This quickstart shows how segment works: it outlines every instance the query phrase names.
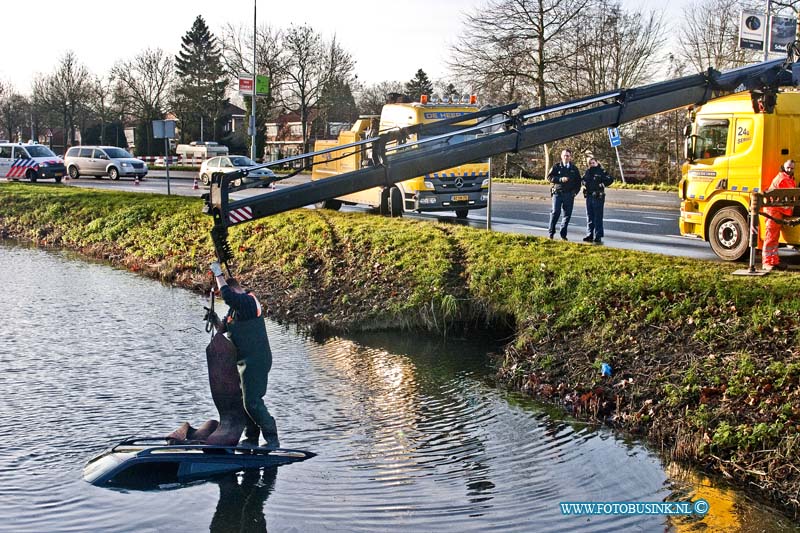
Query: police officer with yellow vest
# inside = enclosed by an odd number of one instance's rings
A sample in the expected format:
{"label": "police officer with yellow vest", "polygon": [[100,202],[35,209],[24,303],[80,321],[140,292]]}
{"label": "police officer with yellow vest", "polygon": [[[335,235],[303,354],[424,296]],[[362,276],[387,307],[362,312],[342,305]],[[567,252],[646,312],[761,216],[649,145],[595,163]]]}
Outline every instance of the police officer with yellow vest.
{"label": "police officer with yellow vest", "polygon": [[272,357],[261,304],[252,292],[244,290],[234,278],[225,279],[220,264],[214,261],[211,269],[223,299],[229,307],[229,311],[221,323],[222,331],[226,331],[237,350],[237,365],[240,377],[244,408],[249,418],[245,430],[245,438],[241,444],[247,446],[259,446],[259,431],[266,441],[265,448],[276,449],[280,447],[275,421],[264,404],[263,397],[266,393],[269,373],[272,363]]}

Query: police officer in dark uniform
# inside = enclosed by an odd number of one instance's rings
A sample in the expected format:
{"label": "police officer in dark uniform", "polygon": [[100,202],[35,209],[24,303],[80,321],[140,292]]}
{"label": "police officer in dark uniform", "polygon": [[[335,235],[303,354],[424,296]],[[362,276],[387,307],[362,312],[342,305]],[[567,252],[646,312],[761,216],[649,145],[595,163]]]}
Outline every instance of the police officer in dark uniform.
{"label": "police officer in dark uniform", "polygon": [[554,165],[548,175],[548,181],[553,184],[551,188],[552,204],[549,225],[549,238],[553,239],[562,210],[564,217],[560,233],[561,239],[566,241],[569,222],[571,218],[574,205],[574,199],[581,187],[581,178],[579,170],[572,162],[572,151],[566,148],[561,154],[561,162]]}
{"label": "police officer in dark uniform", "polygon": [[605,196],[605,188],[613,183],[614,178],[607,173],[595,158],[589,159],[589,167],[581,180],[584,187],[584,195],[586,199],[587,233],[583,240],[586,242],[593,242],[601,245],[604,234],[603,223],[603,216]]}
{"label": "police officer in dark uniform", "polygon": [[264,404],[263,397],[266,393],[269,373],[272,363],[272,357],[261,305],[253,293],[245,291],[234,278],[225,279],[220,264],[214,261],[210,266],[223,299],[229,307],[228,313],[222,321],[222,326],[237,349],[237,365],[239,372],[244,408],[249,418],[245,430],[245,437],[241,445],[259,446],[259,432],[266,441],[265,448],[276,449],[280,447],[275,421]]}

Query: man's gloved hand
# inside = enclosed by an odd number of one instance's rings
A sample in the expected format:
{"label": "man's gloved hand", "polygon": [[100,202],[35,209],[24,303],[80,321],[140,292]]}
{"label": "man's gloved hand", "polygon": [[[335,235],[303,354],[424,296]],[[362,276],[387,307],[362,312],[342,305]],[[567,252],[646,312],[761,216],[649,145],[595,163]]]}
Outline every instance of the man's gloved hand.
{"label": "man's gloved hand", "polygon": [[210,269],[214,276],[222,276],[223,272],[221,266],[219,262],[215,261],[210,264]]}
{"label": "man's gloved hand", "polygon": [[211,321],[215,324],[219,323],[221,321],[220,320],[216,312],[211,309],[207,307],[203,307],[206,311],[203,321]]}

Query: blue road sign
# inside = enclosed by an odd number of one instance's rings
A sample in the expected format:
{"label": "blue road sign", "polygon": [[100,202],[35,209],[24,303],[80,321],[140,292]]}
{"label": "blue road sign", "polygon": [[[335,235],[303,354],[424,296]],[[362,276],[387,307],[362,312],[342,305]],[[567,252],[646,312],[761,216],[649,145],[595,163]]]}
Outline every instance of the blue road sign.
{"label": "blue road sign", "polygon": [[608,134],[611,146],[613,147],[617,147],[621,145],[621,139],[618,128],[608,128]]}

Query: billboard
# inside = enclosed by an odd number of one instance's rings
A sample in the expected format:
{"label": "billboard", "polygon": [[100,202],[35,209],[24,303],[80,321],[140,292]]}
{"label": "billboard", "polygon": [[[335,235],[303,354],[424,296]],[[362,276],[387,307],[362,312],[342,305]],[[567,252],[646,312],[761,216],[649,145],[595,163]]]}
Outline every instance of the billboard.
{"label": "billboard", "polygon": [[792,17],[770,16],[768,25],[766,14],[753,11],[743,11],[741,15],[739,33],[739,48],[760,51],[765,49],[766,30],[769,29],[769,52],[785,53],[788,46],[795,40],[797,31],[797,19]]}
{"label": "billboard", "polygon": [[797,19],[790,17],[786,17],[772,16],[770,28],[770,52],[786,52],[787,48],[796,38],[797,26]]}
{"label": "billboard", "polygon": [[759,50],[760,51],[764,50],[765,28],[767,27],[765,14],[751,11],[743,11],[741,15],[739,37],[739,47],[743,49]]}

